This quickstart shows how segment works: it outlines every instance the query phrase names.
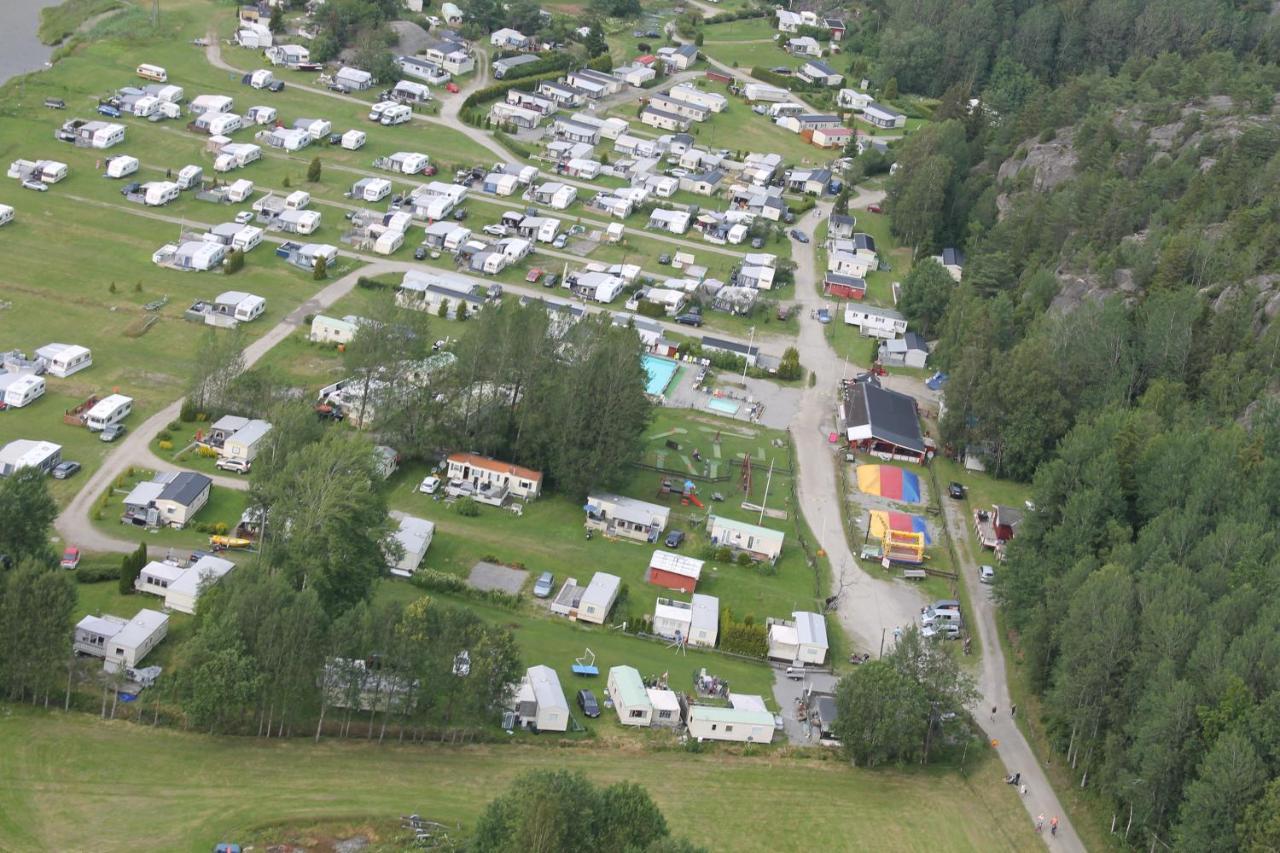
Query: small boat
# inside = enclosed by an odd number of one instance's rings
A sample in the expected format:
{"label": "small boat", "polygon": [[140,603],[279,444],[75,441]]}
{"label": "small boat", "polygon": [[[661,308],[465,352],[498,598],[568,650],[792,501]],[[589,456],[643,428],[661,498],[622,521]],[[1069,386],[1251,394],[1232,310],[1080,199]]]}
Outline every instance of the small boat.
{"label": "small boat", "polygon": [[217,535],[213,535],[209,537],[209,543],[211,546],[229,549],[249,548],[252,544],[252,540],[243,538],[232,537]]}

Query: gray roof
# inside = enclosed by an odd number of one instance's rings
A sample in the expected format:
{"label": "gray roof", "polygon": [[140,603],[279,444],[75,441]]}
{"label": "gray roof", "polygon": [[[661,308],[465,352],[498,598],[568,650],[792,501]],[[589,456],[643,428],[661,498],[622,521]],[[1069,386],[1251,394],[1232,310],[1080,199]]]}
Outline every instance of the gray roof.
{"label": "gray roof", "polygon": [[814,68],[824,75],[831,76],[840,76],[839,73],[828,65],[818,60],[810,59],[805,64],[806,66]]}
{"label": "gray roof", "polygon": [[847,386],[845,394],[845,414],[849,426],[869,426],[872,434],[875,438],[922,454],[925,449],[917,414],[916,402],[912,397],[879,386],[870,382],[852,382]]}
{"label": "gray roof", "polygon": [[832,224],[845,225],[852,227],[855,225],[855,219],[853,216],[842,214],[832,214],[829,219]]}
{"label": "gray roof", "polygon": [[743,355],[758,355],[759,351],[757,347],[732,341],[707,336],[703,336],[701,342],[703,346],[727,351]]}
{"label": "gray roof", "polygon": [[212,486],[212,479],[200,473],[183,471],[177,474],[168,482],[155,500],[170,500],[185,506],[190,506],[201,493]]}
{"label": "gray roof", "polygon": [[965,258],[962,252],[957,249],[948,247],[943,249],[941,255],[943,264],[949,266],[963,266]]}

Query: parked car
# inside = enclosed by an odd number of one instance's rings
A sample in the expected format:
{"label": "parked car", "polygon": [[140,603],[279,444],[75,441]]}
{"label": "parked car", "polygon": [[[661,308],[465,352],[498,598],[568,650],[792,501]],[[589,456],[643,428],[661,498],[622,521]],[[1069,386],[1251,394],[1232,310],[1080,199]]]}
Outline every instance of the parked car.
{"label": "parked car", "polygon": [[251,465],[250,461],[230,458],[219,458],[215,464],[216,469],[242,474],[247,474],[250,469]]}
{"label": "parked car", "polygon": [[959,624],[948,622],[938,622],[921,628],[921,636],[926,639],[944,638],[945,639],[958,639],[961,633],[961,629]]}
{"label": "parked car", "polygon": [[868,205],[867,210],[869,213],[880,214],[884,212],[881,205],[876,204]]}
{"label": "parked car", "polygon": [[965,499],[966,495],[966,490],[964,486],[958,482],[952,481],[948,486],[948,494],[952,499],[959,500]]}
{"label": "parked car", "polygon": [[426,494],[435,494],[439,489],[442,482],[440,478],[435,476],[429,475],[422,480],[418,488],[418,492]]}
{"label": "parked car", "polygon": [[535,267],[530,269],[526,275],[526,282],[531,283],[537,283],[544,273],[543,269]]}
{"label": "parked car", "polygon": [[979,567],[979,581],[985,584],[989,584],[994,581],[995,573],[994,567],[990,565],[984,564]]}
{"label": "parked car", "polygon": [[52,472],[53,478],[61,480],[69,478],[81,470],[81,463],[74,461],[63,461],[54,468]]}
{"label": "parked car", "polygon": [[670,265],[672,261],[671,255],[667,254],[661,254],[657,262],[661,265]]}
{"label": "parked car", "polygon": [[493,223],[483,226],[482,231],[486,234],[493,236],[500,237],[506,236],[506,229],[500,224]]}
{"label": "parked car", "polygon": [[750,245],[754,249],[759,249],[763,248],[764,244],[763,238],[757,237],[752,238]]}
{"label": "parked car", "polygon": [[113,118],[118,118],[122,115],[120,109],[110,104],[104,103],[98,105],[97,110],[98,113],[106,117]]}
{"label": "parked car", "polygon": [[495,301],[500,300],[503,294],[503,288],[501,284],[491,283],[486,290],[486,298],[491,301]]}
{"label": "parked car", "polygon": [[248,224],[252,222],[254,218],[254,213],[251,211],[241,211],[236,214],[234,220],[236,224]]}
{"label": "parked car", "polygon": [[45,107],[53,109],[66,109],[66,104],[64,100],[59,98],[46,98],[43,103]]}
{"label": "parked car", "polygon": [[810,242],[809,237],[803,232],[798,229],[791,229],[790,236],[797,241],[801,243],[806,244]]}
{"label": "parked car", "polygon": [[682,168],[675,168],[668,170],[668,175],[677,179],[687,177],[690,173],[688,171]]}
{"label": "parked car", "polygon": [[48,189],[48,185],[40,181],[27,179],[28,180],[23,180],[21,186],[26,189],[41,192],[46,192]]}
{"label": "parked car", "polygon": [[466,219],[468,214],[467,210],[464,208],[459,208],[454,210],[452,216],[455,221],[462,221]]}
{"label": "parked car", "polygon": [[533,589],[533,596],[540,598],[547,598],[552,592],[554,585],[554,576],[552,572],[548,571],[544,571],[536,580]]}
{"label": "parked car", "polygon": [[341,144],[342,134],[338,133],[331,133],[327,139],[328,144],[333,145],[337,145]]}
{"label": "parked car", "polygon": [[270,92],[277,93],[283,91],[285,87],[285,83],[280,80],[275,80],[266,87]]}
{"label": "parked car", "polygon": [[596,718],[600,716],[600,708],[594,693],[589,689],[580,689],[577,694],[577,703],[585,716],[592,718]]}
{"label": "parked car", "polygon": [[683,313],[673,318],[676,323],[700,328],[703,324],[703,319],[700,314],[692,313]]}
{"label": "parked car", "polygon": [[445,88],[448,92],[452,94],[457,94],[460,90],[459,86],[451,81],[446,84]]}
{"label": "parked car", "polygon": [[560,233],[555,236],[552,244],[554,248],[560,249],[564,248],[567,244],[568,235],[565,233]]}
{"label": "parked car", "polygon": [[127,430],[125,426],[121,424],[115,424],[105,427],[99,435],[100,440],[104,442],[112,442],[124,435]]}
{"label": "parked car", "polygon": [[543,279],[542,283],[544,287],[551,288],[555,287],[559,282],[560,278],[559,274],[552,273],[546,275]]}
{"label": "parked car", "polygon": [[76,547],[72,546],[65,549],[60,564],[63,569],[77,569],[81,558],[81,551]]}
{"label": "parked car", "polygon": [[342,94],[346,94],[350,91],[343,85],[335,82],[329,84],[327,88],[331,91]]}
{"label": "parked car", "polygon": [[666,547],[675,549],[680,547],[685,538],[685,532],[678,530],[672,530],[667,535],[664,543]]}
{"label": "parked car", "polygon": [[832,318],[829,309],[824,307],[817,310],[817,318],[820,323],[825,325],[830,323]]}

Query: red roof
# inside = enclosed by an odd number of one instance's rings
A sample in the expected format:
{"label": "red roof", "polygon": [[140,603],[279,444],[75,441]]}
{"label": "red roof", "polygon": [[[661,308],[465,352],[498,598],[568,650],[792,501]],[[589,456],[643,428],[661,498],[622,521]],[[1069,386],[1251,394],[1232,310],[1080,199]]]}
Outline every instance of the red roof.
{"label": "red roof", "polygon": [[635,62],[645,65],[650,65],[656,62],[656,57],[650,53],[636,58]]}
{"label": "red roof", "polygon": [[487,457],[468,453],[454,453],[447,458],[450,463],[464,464],[498,473],[508,474],[536,482],[540,482],[542,478],[542,472]]}

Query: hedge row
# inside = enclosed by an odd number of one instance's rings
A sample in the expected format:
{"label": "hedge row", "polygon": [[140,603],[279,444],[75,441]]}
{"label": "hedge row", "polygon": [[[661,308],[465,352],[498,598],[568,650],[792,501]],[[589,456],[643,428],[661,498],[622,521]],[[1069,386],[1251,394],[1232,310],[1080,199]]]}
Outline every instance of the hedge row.
{"label": "hedge row", "polygon": [[783,89],[803,91],[820,91],[826,88],[817,84],[806,83],[798,77],[778,74],[762,66],[754,66],[750,71],[751,76],[759,80]]}

